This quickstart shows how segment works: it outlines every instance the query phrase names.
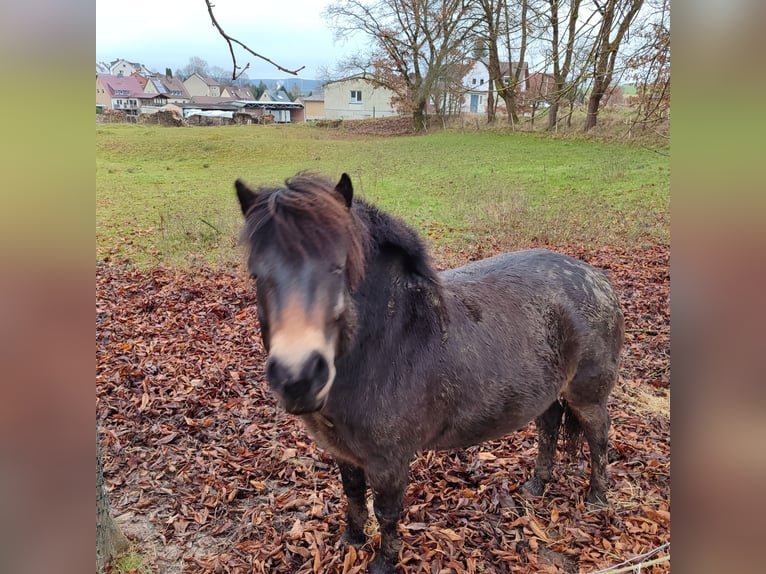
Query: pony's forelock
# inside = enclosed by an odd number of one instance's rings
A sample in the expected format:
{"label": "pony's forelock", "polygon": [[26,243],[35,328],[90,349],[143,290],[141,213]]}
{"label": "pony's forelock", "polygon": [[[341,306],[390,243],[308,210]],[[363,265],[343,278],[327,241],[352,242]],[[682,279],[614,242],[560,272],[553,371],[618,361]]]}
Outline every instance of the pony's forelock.
{"label": "pony's forelock", "polygon": [[308,256],[322,256],[335,247],[338,241],[345,241],[347,246],[346,271],[350,288],[355,289],[364,277],[366,229],[353,211],[346,206],[343,196],[335,189],[335,185],[329,180],[313,173],[303,172],[287,180],[284,187],[262,187],[255,191],[256,198],[247,216],[243,238],[251,250],[257,251],[270,242],[276,242],[280,251],[293,259],[299,260]]}

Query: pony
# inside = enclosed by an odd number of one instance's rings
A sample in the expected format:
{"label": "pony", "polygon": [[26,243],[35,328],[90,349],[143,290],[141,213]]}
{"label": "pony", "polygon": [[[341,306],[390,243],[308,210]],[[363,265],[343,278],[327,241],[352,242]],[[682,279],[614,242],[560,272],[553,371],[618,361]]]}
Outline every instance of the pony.
{"label": "pony", "polygon": [[560,428],[587,440],[590,452],[589,503],[606,504],[608,429],[607,399],[616,382],[624,333],[624,321],[618,298],[605,273],[571,257],[541,249],[506,253],[437,274],[421,237],[403,221],[354,196],[351,178],[344,172],[337,184],[316,174],[301,172],[280,186],[252,189],[239,179],[234,183],[245,222],[242,238],[248,250],[247,267],[255,283],[258,320],[267,357],[265,368],[266,382],[284,410],[301,418],[312,438],[336,459],[347,504],[344,540],[356,546],[365,542],[367,488],[374,492],[373,508],[380,530],[380,546],[368,570],[373,574],[394,574],[401,546],[396,527],[402,512],[410,462],[420,450],[462,448],[506,435],[536,420],[539,444],[534,473],[521,489],[539,497],[550,480]]}

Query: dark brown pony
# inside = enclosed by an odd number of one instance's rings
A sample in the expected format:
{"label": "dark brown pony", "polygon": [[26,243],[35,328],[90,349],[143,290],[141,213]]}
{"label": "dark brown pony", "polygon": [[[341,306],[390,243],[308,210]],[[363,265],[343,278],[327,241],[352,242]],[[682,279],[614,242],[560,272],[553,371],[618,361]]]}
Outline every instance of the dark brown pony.
{"label": "dark brown pony", "polygon": [[616,381],[624,331],[623,318],[617,297],[605,274],[578,260],[541,249],[500,255],[437,275],[421,239],[405,223],[354,197],[351,181],[344,173],[337,185],[315,175],[299,174],[280,187],[263,187],[254,192],[239,180],[235,185],[245,219],[244,240],[249,248],[248,266],[256,284],[259,321],[268,356],[266,371],[268,384],[286,410],[301,417],[315,440],[336,458],[348,503],[345,539],[356,545],[365,541],[367,486],[374,491],[374,509],[381,531],[381,547],[370,567],[372,573],[394,573],[401,543],[397,533],[410,462],[419,450],[463,447],[508,434],[535,419],[539,434],[539,448],[534,476],[524,485],[525,490],[539,496],[550,479],[560,426],[579,428],[589,443],[591,458],[589,501],[605,503],[608,427],[607,398]]}

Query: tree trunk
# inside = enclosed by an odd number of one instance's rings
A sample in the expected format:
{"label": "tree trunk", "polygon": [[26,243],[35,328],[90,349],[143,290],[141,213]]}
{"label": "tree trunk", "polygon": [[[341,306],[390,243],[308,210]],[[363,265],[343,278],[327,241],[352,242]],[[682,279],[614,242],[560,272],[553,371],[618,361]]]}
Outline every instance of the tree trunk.
{"label": "tree trunk", "polygon": [[414,128],[416,132],[421,132],[425,131],[426,127],[426,113],[425,115],[426,101],[417,102],[413,114]]}
{"label": "tree trunk", "polygon": [[584,130],[587,131],[591,129],[597,125],[597,121],[600,102],[604,93],[598,94],[594,90],[589,98]]}
{"label": "tree trunk", "polygon": [[97,481],[96,485],[97,491],[96,508],[97,512],[96,523],[96,569],[97,573],[103,572],[105,565],[117,554],[124,551],[128,548],[128,541],[116,525],[112,517],[105,488],[100,451],[100,441],[97,428],[96,427],[97,464],[96,468],[97,474]]}
{"label": "tree trunk", "polygon": [[548,111],[548,118],[547,131],[554,131],[556,127],[559,107],[559,100],[557,99],[550,104]]}
{"label": "tree trunk", "polygon": [[[609,0],[599,7],[602,18],[601,26],[596,41],[594,73],[594,86],[589,98],[584,130],[588,131],[597,125],[599,106],[611,83],[618,51],[622,41],[643,4],[643,0],[631,0],[624,5],[619,5],[617,0]],[[618,23],[614,39],[610,39],[614,27],[616,17]]]}

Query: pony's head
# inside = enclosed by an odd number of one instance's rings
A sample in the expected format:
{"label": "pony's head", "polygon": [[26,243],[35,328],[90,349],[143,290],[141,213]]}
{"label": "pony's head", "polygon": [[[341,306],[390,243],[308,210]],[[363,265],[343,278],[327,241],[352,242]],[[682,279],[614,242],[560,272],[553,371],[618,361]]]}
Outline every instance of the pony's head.
{"label": "pony's head", "polygon": [[364,249],[361,225],[351,210],[353,190],[349,176],[344,173],[337,184],[312,174],[301,173],[286,181],[285,187],[261,187],[254,192],[238,179],[234,185],[246,220],[243,239],[249,249],[248,269],[256,284],[258,314],[264,345],[269,354],[266,366],[266,380],[287,411],[297,415],[320,410],[325,404],[335,377],[335,359],[344,352],[354,321],[354,309],[350,293],[362,279],[364,268]]}

